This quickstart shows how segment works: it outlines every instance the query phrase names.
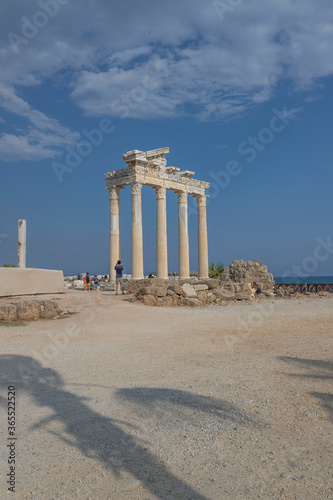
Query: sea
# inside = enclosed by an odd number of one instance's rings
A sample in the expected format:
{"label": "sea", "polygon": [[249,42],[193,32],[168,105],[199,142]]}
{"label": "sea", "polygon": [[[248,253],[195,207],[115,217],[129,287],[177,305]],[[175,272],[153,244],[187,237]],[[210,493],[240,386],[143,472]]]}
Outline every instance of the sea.
{"label": "sea", "polygon": [[275,277],[274,275],[274,280],[276,284],[333,284],[333,276],[311,276],[301,277],[297,276],[287,277]]}

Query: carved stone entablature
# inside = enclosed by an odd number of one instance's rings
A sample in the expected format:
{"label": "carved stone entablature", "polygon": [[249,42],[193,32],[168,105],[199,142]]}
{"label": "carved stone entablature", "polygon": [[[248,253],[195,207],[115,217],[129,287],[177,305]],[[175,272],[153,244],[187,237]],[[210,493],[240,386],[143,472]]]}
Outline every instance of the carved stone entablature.
{"label": "carved stone entablature", "polygon": [[130,151],[124,154],[123,157],[128,166],[125,168],[109,172],[105,174],[106,188],[109,189],[113,186],[123,187],[134,183],[138,183],[154,187],[161,187],[178,192],[186,192],[193,195],[205,195],[205,190],[209,188],[209,183],[193,179],[194,172],[188,170],[180,171],[180,169],[175,167],[166,167],[166,160],[164,156],[169,152],[169,148],[162,148],[145,152],[137,150]]}

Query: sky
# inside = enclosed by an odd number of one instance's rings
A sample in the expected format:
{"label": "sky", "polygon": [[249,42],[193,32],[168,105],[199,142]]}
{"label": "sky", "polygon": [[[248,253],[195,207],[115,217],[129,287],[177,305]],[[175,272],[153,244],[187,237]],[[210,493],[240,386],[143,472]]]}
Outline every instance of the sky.
{"label": "sky", "polygon": [[[207,204],[209,261],[227,266],[236,259],[259,259],[276,276],[333,275],[332,217],[333,155],[332,127],[333,91],[333,4],[331,0],[149,0],[116,2],[112,0],[3,0],[0,5],[0,263],[16,263],[17,219],[27,219],[27,267],[62,269],[66,275],[87,272],[99,274],[109,273],[109,197],[104,178],[106,172],[126,167],[121,154],[134,149],[145,150],[168,147],[167,164],[196,172],[194,178],[211,183]],[[156,270],[156,202],[154,189],[144,186],[142,191],[144,267],[146,273]],[[178,271],[178,205],[176,193],[168,192],[167,199],[169,271]],[[120,210],[121,254],[125,269],[130,273],[131,200],[129,187],[121,191]],[[194,198],[189,197],[190,268],[197,271],[197,217]]]}

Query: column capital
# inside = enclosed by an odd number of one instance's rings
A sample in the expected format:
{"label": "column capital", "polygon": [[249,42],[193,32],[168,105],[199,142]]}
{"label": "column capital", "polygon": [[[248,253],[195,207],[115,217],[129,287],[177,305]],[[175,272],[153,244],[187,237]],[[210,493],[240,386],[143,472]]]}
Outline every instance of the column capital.
{"label": "column capital", "polygon": [[187,203],[187,193],[185,192],[178,192],[178,201],[181,203]]}
{"label": "column capital", "polygon": [[197,203],[198,207],[206,207],[206,202],[207,196],[205,195],[195,195],[195,196],[197,199]]}
{"label": "column capital", "polygon": [[166,188],[162,187],[155,187],[156,195],[156,199],[165,199],[166,197]]}
{"label": "column capital", "polygon": [[111,186],[109,189],[110,194],[110,198],[115,199],[117,199],[119,197],[119,193],[120,189],[123,189],[119,186]]}
{"label": "column capital", "polygon": [[140,183],[135,183],[131,185],[131,193],[133,194],[137,194],[141,193],[142,188],[142,184]]}

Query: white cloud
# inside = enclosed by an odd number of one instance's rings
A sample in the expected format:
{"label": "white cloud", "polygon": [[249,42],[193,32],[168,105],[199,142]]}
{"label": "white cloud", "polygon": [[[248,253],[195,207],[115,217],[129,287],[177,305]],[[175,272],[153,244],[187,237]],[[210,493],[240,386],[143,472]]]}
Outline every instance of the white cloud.
{"label": "white cloud", "polygon": [[44,114],[37,110],[32,108],[26,101],[16,95],[14,89],[0,85],[0,107],[13,114],[26,119],[30,124],[16,135],[5,133],[0,136],[0,159],[3,161],[37,160],[56,157],[65,146],[69,144],[73,144],[79,139],[80,134],[71,131],[67,128],[61,126],[57,120],[48,117]]}
{"label": "white cloud", "polygon": [[[153,0],[111,2],[107,0],[91,0],[83,5],[80,0],[71,0],[68,4],[59,6],[59,11],[15,52],[6,36],[0,40],[0,105],[14,116],[26,119],[28,125],[20,140],[25,144],[25,151],[40,155],[38,148],[45,148],[45,155],[49,155],[75,136],[73,132],[28,103],[24,91],[26,87],[47,84],[52,101],[52,85],[62,86],[64,92],[70,93],[74,102],[88,116],[114,115],[122,117],[145,118],[191,116],[201,120],[215,120],[235,117],[271,98],[281,82],[291,82],[295,90],[316,88],[321,79],[333,74],[333,5],[331,0],[316,0],[281,0],[274,2],[255,0],[240,2],[221,19],[214,8],[214,2],[207,0],[171,0],[164,2]],[[32,20],[40,7],[38,2],[17,1],[0,6],[0,28],[2,33],[15,33],[22,36],[22,17]],[[2,137],[2,147],[10,147],[12,130]]]}
{"label": "white cloud", "polygon": [[3,134],[0,138],[0,157],[1,161],[8,162],[28,160],[32,161],[35,160],[40,160],[50,158],[54,158],[55,154],[55,151],[44,147],[38,144],[32,144],[27,137],[21,136],[17,136],[10,134]]}

